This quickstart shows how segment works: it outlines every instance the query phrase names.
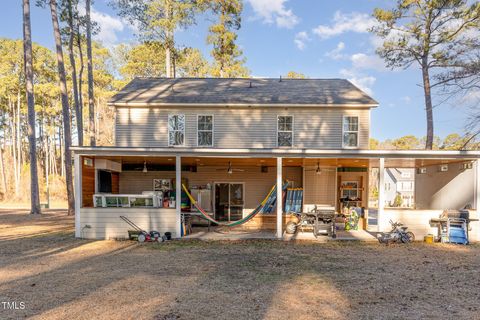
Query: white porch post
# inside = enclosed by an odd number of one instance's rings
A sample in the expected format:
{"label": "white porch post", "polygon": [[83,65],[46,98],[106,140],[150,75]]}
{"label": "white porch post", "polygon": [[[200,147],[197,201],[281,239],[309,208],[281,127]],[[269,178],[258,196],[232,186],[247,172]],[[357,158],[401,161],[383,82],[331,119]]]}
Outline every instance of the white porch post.
{"label": "white porch post", "polygon": [[282,158],[280,157],[278,158],[277,159],[277,196],[276,194],[277,200],[277,206],[276,204],[277,212],[277,239],[281,239],[283,235],[282,219],[283,211],[283,200],[282,179]]}
{"label": "white porch post", "polygon": [[[474,165],[475,169],[475,182],[474,189],[475,195],[474,201],[477,217],[480,217],[480,160],[476,160]],[[474,226],[473,230],[477,229],[476,233],[477,234],[472,236],[472,241],[480,241],[480,228],[478,225],[478,221],[475,229],[475,227]]]}
{"label": "white porch post", "polygon": [[178,238],[182,237],[181,236],[181,194],[182,188],[181,183],[182,185],[181,176],[181,157],[177,155],[176,158],[176,200],[175,198],[176,204],[176,223],[175,236]]}
{"label": "white porch post", "polygon": [[80,160],[80,155],[76,154],[74,156],[74,184],[75,206],[75,237],[80,239],[81,235],[80,215],[80,211],[82,200],[82,177],[81,172],[82,172],[81,168],[82,164]]}
{"label": "white porch post", "polygon": [[477,160],[475,163],[475,189],[474,187],[475,193],[475,208],[477,212],[477,214],[480,213],[480,207],[479,209],[480,203],[480,160]]}
{"label": "white porch post", "polygon": [[384,181],[385,167],[385,159],[380,157],[379,162],[379,175],[378,196],[378,202],[377,223],[377,231],[379,232],[383,231],[383,217],[384,213],[385,195],[385,185]]}

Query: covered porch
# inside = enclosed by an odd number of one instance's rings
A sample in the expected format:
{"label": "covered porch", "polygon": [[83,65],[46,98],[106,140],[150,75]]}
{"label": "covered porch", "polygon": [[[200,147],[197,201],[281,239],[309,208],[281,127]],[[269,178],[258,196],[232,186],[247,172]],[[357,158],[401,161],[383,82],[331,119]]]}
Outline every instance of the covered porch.
{"label": "covered porch", "polygon": [[[419,239],[428,233],[435,234],[437,228],[429,223],[431,217],[438,217],[444,209],[460,209],[466,206],[475,214],[479,196],[479,169],[477,165],[478,152],[449,152],[348,150],[232,149],[208,149],[83,147],[75,148],[76,236],[88,238],[125,238],[129,227],[119,218],[126,215],[143,229],[172,233],[173,237],[216,239],[239,238],[326,239],[312,237],[310,231],[298,232],[294,235],[285,234],[285,224],[295,219],[285,198],[284,185],[289,190],[301,190],[300,210],[308,213],[316,206],[327,207],[337,212],[336,228],[340,239],[374,240],[375,233],[389,230],[389,219],[405,223]],[[283,199],[229,233],[219,232],[214,227],[208,228],[182,189],[182,183],[210,217],[221,222],[237,221],[245,217],[260,204],[276,185],[276,199]],[[393,175],[388,169],[410,169],[414,188],[403,192],[401,204],[397,196],[392,200],[387,180]],[[342,214],[345,208],[359,208],[358,232],[345,231]],[[471,241],[478,241],[480,237],[479,227],[472,222]],[[186,217],[194,224],[190,231]]]}

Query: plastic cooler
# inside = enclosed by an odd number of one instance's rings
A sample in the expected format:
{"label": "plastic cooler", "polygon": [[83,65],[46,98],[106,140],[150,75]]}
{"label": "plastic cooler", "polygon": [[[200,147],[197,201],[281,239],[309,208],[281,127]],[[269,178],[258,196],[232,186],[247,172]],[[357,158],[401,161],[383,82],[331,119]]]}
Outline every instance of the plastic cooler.
{"label": "plastic cooler", "polygon": [[451,243],[464,244],[468,244],[468,239],[467,234],[465,228],[461,225],[450,225],[449,236],[449,242]]}

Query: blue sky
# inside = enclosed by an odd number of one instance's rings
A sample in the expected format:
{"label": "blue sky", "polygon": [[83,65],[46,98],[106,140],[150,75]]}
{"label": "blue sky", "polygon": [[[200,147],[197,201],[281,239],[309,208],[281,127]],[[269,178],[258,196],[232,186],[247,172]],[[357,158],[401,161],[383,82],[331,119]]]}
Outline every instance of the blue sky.
{"label": "blue sky", "polygon": [[[292,70],[303,73],[312,78],[347,78],[372,95],[381,105],[372,112],[372,137],[382,140],[412,134],[419,136],[425,136],[425,116],[420,73],[417,67],[406,70],[391,71],[384,68],[383,61],[375,55],[375,49],[380,41],[366,31],[372,22],[371,14],[375,7],[389,8],[393,1],[380,0],[244,0],[244,11],[242,15],[242,27],[239,32],[238,42],[247,60],[247,66],[255,77],[278,77]],[[122,42],[134,42],[135,38],[132,28],[116,15],[106,0],[95,0],[93,10],[93,17],[103,30],[96,37],[109,47]],[[435,125],[435,134],[443,137],[452,132],[462,133],[469,109],[458,106],[458,102],[452,101],[436,107],[434,111]],[[10,38],[22,38],[22,15],[20,1],[9,0],[2,7],[0,23],[0,36]],[[207,57],[210,49],[205,42],[207,30],[210,23],[206,17],[200,17],[198,23],[186,30],[179,31],[176,36],[178,44],[200,48]],[[50,16],[47,9],[32,8],[33,41],[53,49],[53,40]]]}

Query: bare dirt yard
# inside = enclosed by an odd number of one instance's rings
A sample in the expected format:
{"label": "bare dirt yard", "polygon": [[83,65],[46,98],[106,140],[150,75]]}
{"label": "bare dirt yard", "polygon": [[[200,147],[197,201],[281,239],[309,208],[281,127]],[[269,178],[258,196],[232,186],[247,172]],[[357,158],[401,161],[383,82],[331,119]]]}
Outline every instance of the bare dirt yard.
{"label": "bare dirt yard", "polygon": [[[480,246],[428,245],[423,244],[384,246],[372,243],[348,242],[315,243],[311,242],[255,241],[221,242],[174,241],[164,244],[139,244],[132,242],[78,240],[73,238],[73,217],[66,217],[65,211],[49,211],[40,217],[29,216],[25,211],[0,210],[0,319],[15,319],[29,317],[36,319],[454,319],[480,319]],[[19,310],[10,310],[15,303]]]}

